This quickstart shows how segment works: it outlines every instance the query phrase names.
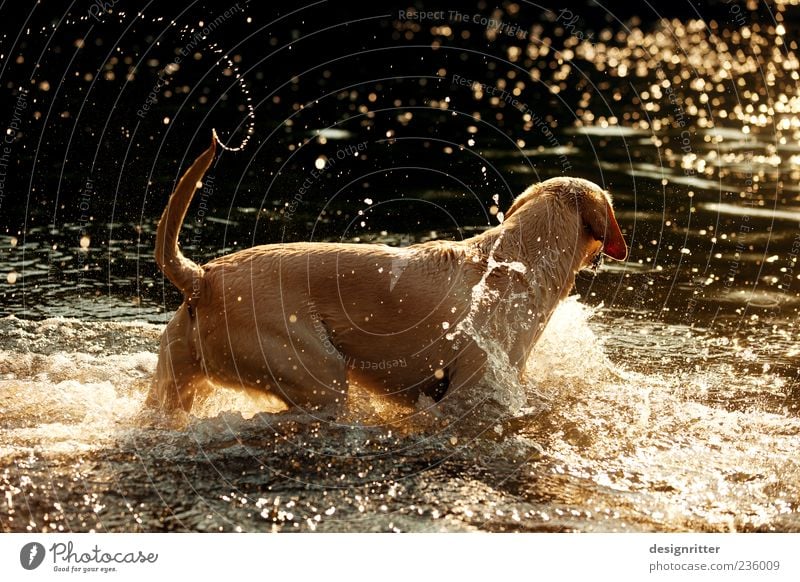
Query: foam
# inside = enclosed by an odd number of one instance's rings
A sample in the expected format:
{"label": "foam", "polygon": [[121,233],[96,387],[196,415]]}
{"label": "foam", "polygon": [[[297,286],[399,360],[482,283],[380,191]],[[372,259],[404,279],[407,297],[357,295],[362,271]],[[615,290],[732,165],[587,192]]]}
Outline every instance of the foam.
{"label": "foam", "polygon": [[[721,340],[675,326],[649,327],[636,320],[608,320],[604,313],[570,297],[557,308],[528,362],[526,382],[505,384],[511,402],[523,402],[518,420],[465,441],[455,431],[427,433],[423,422],[401,431],[399,417],[383,403],[373,404],[366,393],[359,392],[344,426],[317,424],[311,432],[303,429],[301,420],[284,417],[299,437],[276,438],[275,446],[314,448],[328,455],[346,457],[371,442],[381,442],[387,453],[419,449],[483,464],[486,471],[507,471],[510,463],[536,495],[559,498],[580,508],[591,499],[592,511],[606,511],[628,525],[645,518],[665,529],[708,529],[726,531],[757,528],[787,518],[800,496],[800,419],[788,407],[779,405],[793,385],[749,354],[737,368],[732,358],[717,358]],[[116,329],[69,320],[36,324],[23,322],[17,332],[49,334],[39,343],[48,353],[33,353],[6,341],[0,355],[0,457],[7,464],[31,465],[30,459],[52,459],[61,464],[102,454],[144,455],[169,461],[202,452],[215,460],[250,453],[266,435],[278,434],[277,417],[258,412],[266,407],[237,392],[219,391],[181,427],[143,425],[139,415],[157,360],[157,329],[134,325]],[[749,345],[759,345],[757,335],[738,342],[737,353],[748,354]],[[648,341],[639,348],[623,337],[646,331]],[[123,344],[128,353],[101,352],[94,346]],[[93,338],[89,353],[76,348],[81,333]],[[680,355],[684,358],[665,369],[661,359]],[[151,335],[144,340],[126,340],[128,335]],[[621,342],[614,350],[608,350],[618,334]],[[672,337],[678,332],[682,339],[677,345]],[[158,482],[158,473],[147,477]]]}

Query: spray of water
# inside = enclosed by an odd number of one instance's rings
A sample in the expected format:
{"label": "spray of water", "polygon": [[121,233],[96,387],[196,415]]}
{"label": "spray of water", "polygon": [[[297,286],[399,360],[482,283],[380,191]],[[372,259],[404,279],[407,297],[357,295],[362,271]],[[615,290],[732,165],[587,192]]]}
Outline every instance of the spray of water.
{"label": "spray of water", "polygon": [[453,342],[454,349],[458,349],[462,341],[473,341],[486,353],[487,363],[484,378],[470,393],[462,392],[457,398],[471,408],[484,404],[489,396],[509,414],[515,414],[527,403],[527,397],[519,386],[517,375],[505,348],[497,338],[476,321],[479,314],[499,308],[500,294],[496,289],[491,289],[488,284],[489,277],[498,269],[507,269],[525,274],[527,269],[520,262],[508,262],[498,261],[495,257],[495,253],[503,238],[502,233],[494,242],[488,255],[486,268],[481,278],[471,289],[470,307],[466,316],[445,337]]}
{"label": "spray of water", "polygon": [[230,146],[223,142],[218,136],[216,130],[214,130],[214,136],[217,142],[224,150],[233,152],[242,151],[247,145],[255,130],[255,112],[249,89],[243,76],[234,61],[217,46],[216,43],[212,43],[210,47],[215,53],[224,55],[220,59],[216,61],[215,66],[220,67],[225,63],[234,76],[236,84],[240,89],[245,102],[246,114],[245,119],[239,124],[245,126],[244,136],[238,146]]}

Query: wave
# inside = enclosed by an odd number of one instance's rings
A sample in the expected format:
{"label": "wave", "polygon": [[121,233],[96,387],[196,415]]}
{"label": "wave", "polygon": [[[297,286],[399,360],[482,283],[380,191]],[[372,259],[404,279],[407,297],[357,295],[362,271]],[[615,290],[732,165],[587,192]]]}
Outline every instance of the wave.
{"label": "wave", "polygon": [[[764,530],[799,531],[800,465],[795,454],[800,442],[796,383],[780,370],[765,367],[758,355],[699,330],[614,317],[570,298],[557,309],[528,362],[528,374],[518,396],[525,404],[519,413],[479,432],[392,408],[364,393],[356,393],[346,417],[335,424],[310,423],[296,416],[265,413],[244,395],[222,390],[197,414],[178,426],[141,421],[141,406],[155,368],[161,326],[143,323],[114,323],[53,319],[37,322],[8,318],[0,320],[1,488],[7,502],[0,510],[6,531],[97,530],[103,531],[222,530],[412,531],[465,530],[699,531]],[[774,335],[760,337],[749,329],[749,341],[776,344]]]}

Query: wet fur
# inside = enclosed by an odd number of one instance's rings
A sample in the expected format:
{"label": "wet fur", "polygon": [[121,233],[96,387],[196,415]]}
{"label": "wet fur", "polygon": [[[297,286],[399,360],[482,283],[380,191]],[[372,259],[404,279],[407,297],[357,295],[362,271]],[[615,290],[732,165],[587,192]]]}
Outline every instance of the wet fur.
{"label": "wet fur", "polygon": [[[315,243],[262,245],[225,256],[200,266],[183,256],[177,244],[179,230],[196,187],[213,160],[216,147],[213,143],[193,164],[180,181],[163,214],[157,230],[156,261],[164,273],[184,294],[184,301],[162,334],[157,371],[146,403],[153,408],[188,411],[218,385],[273,394],[292,408],[335,416],[345,401],[351,381],[411,404],[423,395],[438,401],[480,385],[488,360],[478,335],[484,335],[502,350],[516,373],[522,375],[529,354],[556,306],[573,288],[576,271],[590,264],[605,244],[605,253],[622,260],[627,252],[607,194],[589,181],[558,177],[530,187],[514,201],[502,224],[472,238],[456,242],[436,241],[398,249],[383,245]],[[479,283],[485,287],[481,305],[476,305],[472,291]]]}

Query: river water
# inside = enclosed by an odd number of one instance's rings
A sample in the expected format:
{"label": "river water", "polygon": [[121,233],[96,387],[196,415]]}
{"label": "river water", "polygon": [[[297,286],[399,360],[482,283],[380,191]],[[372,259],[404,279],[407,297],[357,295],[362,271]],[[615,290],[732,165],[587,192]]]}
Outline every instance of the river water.
{"label": "river water", "polygon": [[[1,239],[0,404],[0,530],[19,531],[800,531],[800,186],[800,96],[794,7],[778,6],[740,23],[745,5],[713,19],[628,20],[594,28],[553,11],[535,40],[515,44],[490,76],[464,86],[453,80],[455,61],[424,88],[416,104],[373,116],[377,134],[357,115],[332,127],[298,119],[290,131],[308,140],[297,158],[282,162],[296,193],[316,162],[367,142],[365,160],[383,171],[368,172],[345,161],[335,168],[341,193],[287,218],[289,196],[268,190],[261,204],[229,202],[201,217],[194,207],[183,231],[184,252],[199,262],[260,241],[341,240],[403,245],[435,238],[461,238],[488,226],[493,194],[500,192],[501,208],[530,182],[565,172],[609,186],[631,251],[628,261],[580,274],[574,295],[559,307],[529,361],[528,382],[509,388],[528,403],[482,433],[460,423],[446,427],[357,391],[339,422],[322,424],[269,412],[243,395],[223,390],[177,425],[143,418],[140,410],[157,362],[158,338],[180,298],[158,275],[152,259],[152,238],[159,211],[86,222],[65,219],[8,231]],[[536,78],[562,100],[545,131],[532,96],[519,140],[508,140],[481,124],[491,116],[501,129],[514,112],[491,100],[488,86],[535,91],[515,73],[520,67],[537,68]],[[465,179],[470,199],[449,179],[418,178],[420,140],[430,167]],[[389,18],[386,28],[430,45],[428,25]],[[214,190],[228,190],[225,166],[236,154],[224,153],[215,170]],[[521,22],[525,16],[506,4],[501,18]],[[278,227],[292,221],[313,227],[299,232]],[[323,191],[331,185],[310,180],[309,187]],[[352,98],[372,103],[368,89]],[[471,120],[454,121],[464,111]]]}

